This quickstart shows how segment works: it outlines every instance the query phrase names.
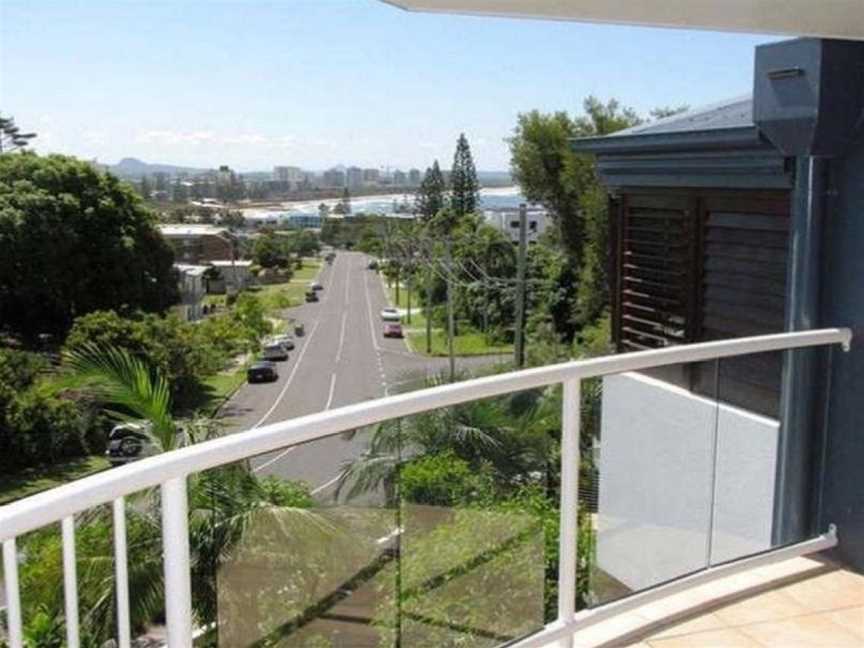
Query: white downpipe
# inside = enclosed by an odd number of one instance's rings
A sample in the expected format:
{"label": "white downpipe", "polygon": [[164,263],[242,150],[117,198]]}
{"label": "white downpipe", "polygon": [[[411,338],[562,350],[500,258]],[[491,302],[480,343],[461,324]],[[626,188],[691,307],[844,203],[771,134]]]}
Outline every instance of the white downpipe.
{"label": "white downpipe", "polygon": [[159,485],[166,481],[218,466],[388,420],[409,416],[425,411],[548,385],[569,380],[754,353],[837,344],[848,348],[852,334],[848,328],[835,328],[702,343],[581,360],[485,377],[359,403],[280,422],[162,454],[94,475],[0,507],[0,540],[12,538],[81,511],[133,492]]}
{"label": "white downpipe", "polygon": [[188,528],[188,507],[186,477],[170,479],[161,485],[162,505],[162,529],[164,562],[166,622],[169,648],[190,648],[192,643],[191,581],[190,570]]}
{"label": "white downpipe", "polygon": [[113,519],[116,597],[117,609],[117,639],[119,648],[129,648],[131,644],[129,601],[128,570],[127,539],[125,509],[125,501],[123,497],[119,497],[113,501]]}
{"label": "white downpipe", "polygon": [[[581,423],[581,379],[575,378],[563,382],[561,445],[560,513],[558,594],[558,621],[564,623],[572,619],[575,612],[576,592],[576,577],[578,546],[578,493],[580,450],[579,443]],[[560,648],[572,648],[572,637],[568,636],[559,641]]]}
{"label": "white downpipe", "polygon": [[67,644],[68,648],[78,648],[80,643],[79,638],[79,618],[77,584],[77,575],[74,516],[68,516],[62,520],[62,546],[64,581],[64,598]]}
{"label": "white downpipe", "polygon": [[23,648],[23,641],[22,622],[17,559],[16,540],[14,538],[3,541],[3,557],[6,604],[8,642],[10,648]]}

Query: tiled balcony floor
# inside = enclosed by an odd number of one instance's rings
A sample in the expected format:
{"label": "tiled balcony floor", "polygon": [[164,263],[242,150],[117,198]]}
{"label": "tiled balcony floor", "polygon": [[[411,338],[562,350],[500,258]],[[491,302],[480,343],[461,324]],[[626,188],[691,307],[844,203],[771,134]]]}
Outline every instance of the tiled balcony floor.
{"label": "tiled balcony floor", "polygon": [[578,634],[574,644],[580,648],[614,647],[653,648],[764,648],[808,648],[813,647],[864,648],[864,576],[823,560],[811,558],[798,558],[711,583],[651,604],[609,620]]}

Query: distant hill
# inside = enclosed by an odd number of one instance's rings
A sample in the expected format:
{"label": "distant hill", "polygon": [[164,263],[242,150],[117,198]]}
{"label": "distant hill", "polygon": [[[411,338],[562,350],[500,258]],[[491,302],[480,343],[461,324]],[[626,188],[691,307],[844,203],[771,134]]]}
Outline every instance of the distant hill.
{"label": "distant hill", "polygon": [[182,173],[191,175],[203,173],[209,169],[178,166],[174,165],[155,163],[147,163],[135,158],[125,158],[116,164],[108,166],[109,171],[120,177],[129,178],[139,178],[145,175],[151,175],[157,173],[166,173],[173,176]]}

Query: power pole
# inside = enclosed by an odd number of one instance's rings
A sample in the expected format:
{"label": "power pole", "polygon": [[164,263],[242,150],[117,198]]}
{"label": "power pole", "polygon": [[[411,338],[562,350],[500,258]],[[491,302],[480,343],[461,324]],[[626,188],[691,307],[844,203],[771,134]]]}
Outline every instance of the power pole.
{"label": "power pole", "polygon": [[448,235],[446,247],[447,280],[446,285],[448,328],[448,343],[449,365],[450,382],[455,382],[455,360],[454,349],[455,323],[452,294],[452,261],[451,240]]}
{"label": "power pole", "polygon": [[514,361],[516,367],[524,367],[524,337],[526,284],[525,280],[526,270],[527,238],[527,207],[523,202],[519,208],[519,243],[517,259],[516,311],[515,328]]}
{"label": "power pole", "polygon": [[432,289],[433,283],[432,268],[431,264],[435,261],[429,260],[429,268],[427,272],[426,307],[426,352],[431,355],[432,318]]}

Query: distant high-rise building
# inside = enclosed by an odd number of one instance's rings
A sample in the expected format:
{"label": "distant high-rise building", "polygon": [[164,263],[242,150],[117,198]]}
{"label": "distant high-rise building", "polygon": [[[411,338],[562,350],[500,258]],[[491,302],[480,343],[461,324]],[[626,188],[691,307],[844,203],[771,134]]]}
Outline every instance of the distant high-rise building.
{"label": "distant high-rise building", "polygon": [[324,187],[346,187],[346,176],[344,171],[334,168],[324,172],[322,178]]}
{"label": "distant high-rise building", "polygon": [[415,168],[411,168],[408,174],[408,183],[412,186],[419,186],[421,182],[421,171]]}
{"label": "distant high-rise building", "polygon": [[274,166],[272,175],[273,181],[284,182],[294,184],[300,182],[303,178],[303,171],[299,167],[293,166]]}
{"label": "distant high-rise building", "polygon": [[347,186],[351,189],[353,189],[361,186],[363,182],[363,169],[355,166],[347,168],[346,175]]}
{"label": "distant high-rise building", "polygon": [[397,169],[393,171],[392,177],[394,186],[402,186],[406,185],[407,181],[407,175],[402,171]]}
{"label": "distant high-rise building", "polygon": [[379,183],[380,175],[379,170],[375,168],[367,168],[363,170],[363,183],[371,185]]}

